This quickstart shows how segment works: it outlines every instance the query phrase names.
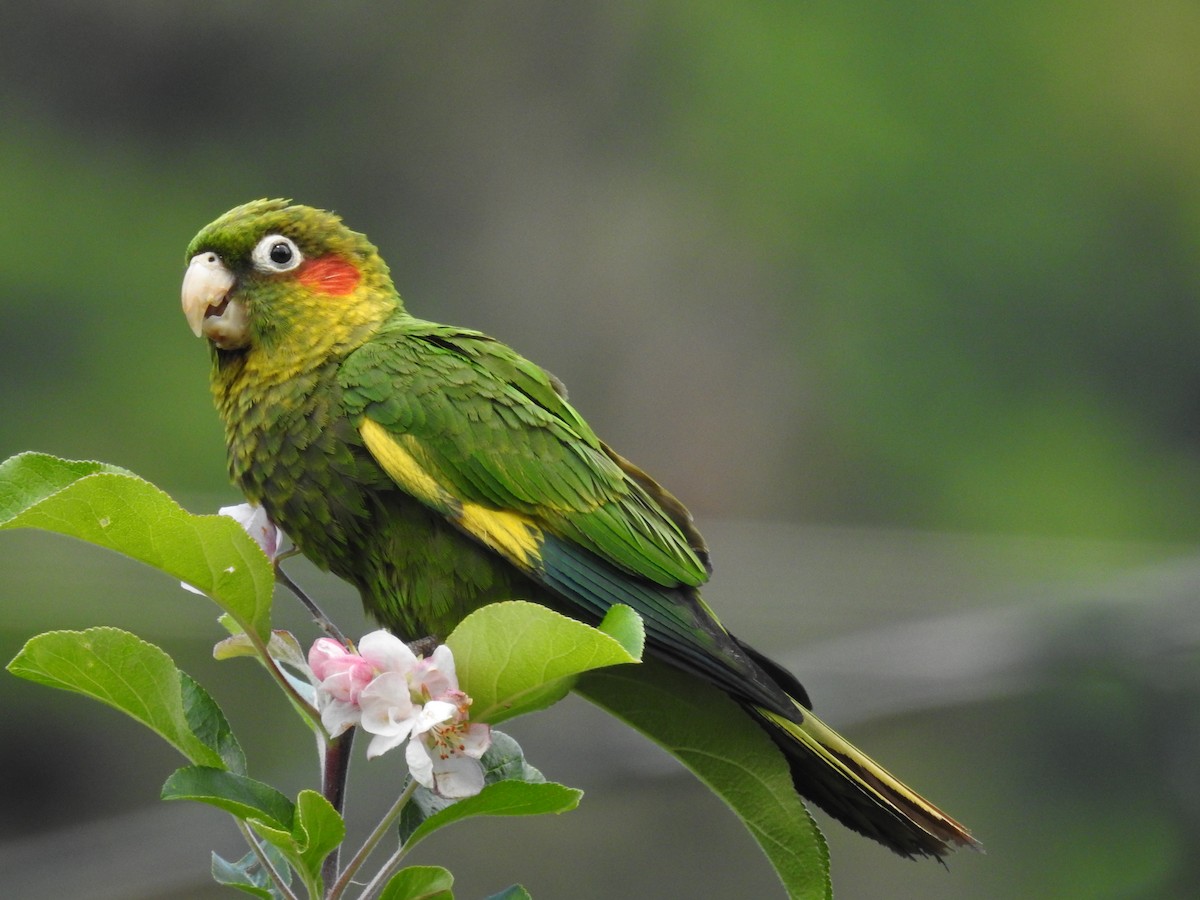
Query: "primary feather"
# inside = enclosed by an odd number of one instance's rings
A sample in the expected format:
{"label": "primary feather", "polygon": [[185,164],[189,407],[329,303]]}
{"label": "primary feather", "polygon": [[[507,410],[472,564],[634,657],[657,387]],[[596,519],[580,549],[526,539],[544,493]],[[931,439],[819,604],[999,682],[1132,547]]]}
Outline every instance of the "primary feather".
{"label": "primary feather", "polygon": [[193,329],[213,345],[212,391],[226,431],[230,474],[250,500],[260,503],[306,555],[356,586],[371,614],[407,639],[448,633],[466,613],[488,603],[520,596],[594,622],[615,603],[628,604],[644,618],[650,654],[724,690],[747,710],[747,727],[764,727],[789,761],[796,789],[846,824],[906,856],[941,856],[954,846],[975,845],[966,830],[877,765],[814,716],[805,691],[791,674],[730,634],[703,601],[698,589],[709,577],[708,549],[683,505],[649,476],[605,445],[571,406],[555,378],[508,347],[480,333],[416,319],[405,310],[375,247],[332,214],[280,200],[259,200],[231,210],[201,231],[189,246],[182,304]]}

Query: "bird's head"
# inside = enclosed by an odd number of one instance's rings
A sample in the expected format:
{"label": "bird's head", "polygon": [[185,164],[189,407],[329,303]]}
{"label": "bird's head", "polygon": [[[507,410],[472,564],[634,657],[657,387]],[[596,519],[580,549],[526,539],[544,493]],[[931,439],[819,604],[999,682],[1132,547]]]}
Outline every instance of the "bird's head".
{"label": "bird's head", "polygon": [[232,209],[201,230],[188,246],[182,292],[183,311],[194,334],[208,339],[218,350],[230,352],[276,349],[322,353],[366,336],[400,306],[385,263],[364,235],[349,230],[335,214],[281,200],[257,200]]}

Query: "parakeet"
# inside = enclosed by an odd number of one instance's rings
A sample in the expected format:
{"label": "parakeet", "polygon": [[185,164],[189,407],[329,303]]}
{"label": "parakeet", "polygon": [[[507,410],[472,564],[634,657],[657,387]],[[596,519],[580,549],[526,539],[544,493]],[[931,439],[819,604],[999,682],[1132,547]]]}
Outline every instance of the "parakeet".
{"label": "parakeet", "polygon": [[630,605],[645,621],[648,654],[722,689],[746,711],[746,728],[764,728],[789,761],[796,789],[850,827],[907,856],[942,856],[954,847],[976,845],[967,830],[903,784],[819,720],[797,678],[726,630],[699,593],[710,573],[708,548],[681,501],[602,441],[568,402],[562,385],[548,372],[483,333],[421,320],[408,313],[376,248],[334,214],[282,200],[257,200],[230,210],[200,231],[187,248],[181,301],[191,330],[211,344],[211,388],[225,432],[230,475],[249,500],[259,503],[310,559],[356,586],[369,613],[405,639],[445,635],[468,613],[485,604],[519,597],[593,623],[615,604]]}

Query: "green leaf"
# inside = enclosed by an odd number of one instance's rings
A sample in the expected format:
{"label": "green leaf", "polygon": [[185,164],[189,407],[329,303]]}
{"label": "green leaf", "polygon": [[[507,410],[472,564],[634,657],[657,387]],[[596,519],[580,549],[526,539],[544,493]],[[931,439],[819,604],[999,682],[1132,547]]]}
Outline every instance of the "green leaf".
{"label": "green leaf", "polygon": [[[272,631],[267,643],[268,656],[279,662],[300,670],[307,668],[307,658],[304,650],[295,636],[289,631],[277,629]],[[245,633],[225,615],[219,618],[223,625],[234,627],[234,634],[216,643],[213,649],[213,658],[220,661],[242,657],[260,658],[258,649]]]}
{"label": "green leaf", "polygon": [[161,798],[165,800],[187,799],[205,803],[223,809],[241,819],[257,820],[270,827],[291,833],[296,809],[290,800],[274,788],[246,776],[206,766],[191,766],[179,769],[168,778],[161,791]]}
{"label": "green leaf", "polygon": [[118,709],[155,731],[195,764],[244,771],[245,759],[220,709],[204,690],[176,667],[170,657],[161,649],[129,633],[116,628],[100,627],[80,632],[70,631],[49,632],[30,639],[6,668],[15,675],[48,686],[83,694]]}
{"label": "green leaf", "polygon": [[77,461],[65,460],[45,454],[27,452],[11,457],[0,465],[0,524],[17,516],[24,509],[57,492],[66,484],[77,479],[100,473],[133,476],[131,472],[122,468],[95,461]]}
{"label": "green leaf", "polygon": [[286,822],[278,816],[273,820],[263,816],[254,817],[253,827],[265,841],[279,850],[304,882],[311,897],[323,894],[321,866],[327,855],[342,842],[345,836],[345,826],[342,817],[322,795],[312,790],[301,790],[294,807],[283,795],[267,787],[265,796],[282,811],[294,809],[294,816]]}
{"label": "green leaf", "polygon": [[516,781],[502,781],[484,786],[479,794],[458,800],[426,819],[412,831],[405,842],[406,848],[410,848],[436,830],[454,822],[477,816],[519,816],[566,812],[578,806],[582,791],[553,783],[531,783]]}
{"label": "green leaf", "polygon": [[527,762],[522,749],[518,742],[509,735],[493,728],[490,735],[491,743],[480,759],[484,772],[485,784],[508,780],[515,780],[533,783],[545,782],[545,777],[539,770]]}
{"label": "green leaf", "polygon": [[454,880],[452,874],[446,869],[436,866],[410,866],[400,871],[390,879],[379,896],[379,900],[453,900],[452,885]]}
{"label": "green leaf", "polygon": [[519,885],[513,885],[495,894],[489,896],[486,900],[532,900],[531,896],[525,888]]}
{"label": "green leaf", "polygon": [[592,672],[580,679],[576,691],[647,736],[671,753],[732,808],[761,846],[792,900],[826,900],[832,896],[828,870],[828,853],[824,840],[794,789],[788,765],[767,734],[735,703],[718,689],[653,659],[638,666]]}
{"label": "green leaf", "polygon": [[304,867],[304,871],[313,879],[320,879],[321,866],[326,857],[344,840],[346,832],[344,820],[325,797],[316,791],[306,789],[301,791],[297,798],[295,819],[293,824],[292,835],[299,856],[297,861]]}
{"label": "green leaf", "polygon": [[233,734],[228,722],[216,703],[202,686],[184,672],[179,671],[180,684],[185,716],[190,729],[203,743],[216,751],[228,770],[242,774],[246,773],[246,761],[242,749]]}
{"label": "green leaf", "polygon": [[161,490],[123,469],[99,463],[64,460],[44,454],[24,453],[0,463],[0,529],[36,528],[68,535],[118,552],[148,564],[208,594],[244,628],[266,641],[270,630],[270,610],[274,584],[273,568],[261,549],[232,518],[216,515],[196,516],[184,510]]}
{"label": "green leaf", "polygon": [[637,660],[641,659],[644,651],[645,637],[644,622],[633,608],[623,604],[616,604],[610,608],[596,628],[617,640],[626,651]]}
{"label": "green leaf", "polygon": [[[264,871],[256,854],[252,850],[236,862],[227,861],[216,853],[212,853],[211,872],[213,879],[219,884],[235,888],[265,900],[281,900],[282,896],[276,888],[270,875]],[[266,845],[262,849],[280,876],[289,886],[291,873],[286,860],[274,847]]]}
{"label": "green leaf", "polygon": [[[462,689],[472,698],[471,720],[497,724],[509,718],[550,706],[568,693],[578,674],[595,668],[637,662],[639,658],[622,644],[622,640],[556,613],[540,605],[522,601],[513,601],[489,605],[466,617],[445,641],[452,650]],[[611,627],[632,644],[633,626],[626,615],[618,612]]]}

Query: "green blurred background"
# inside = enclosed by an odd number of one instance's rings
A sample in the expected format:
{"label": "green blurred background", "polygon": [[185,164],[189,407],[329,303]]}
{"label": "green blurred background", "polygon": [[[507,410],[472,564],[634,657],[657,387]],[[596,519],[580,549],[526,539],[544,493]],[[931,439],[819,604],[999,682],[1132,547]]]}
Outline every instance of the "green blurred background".
{"label": "green blurred background", "polygon": [[[955,857],[949,870],[904,862],[830,825],[834,879],[842,897],[1188,897],[1200,894],[1200,665],[1200,503],[1200,6],[1176,1],[942,4],[747,2],[205,4],[47,0],[0,6],[0,458],[29,448],[120,463],[202,512],[236,500],[225,479],[221,433],[207,396],[207,353],[184,326],[177,301],[187,240],[229,206],[267,195],[335,209],[379,245],[414,313],[492,332],[559,375],[599,433],[688,502],[714,547],[718,574],[708,596],[738,633],[792,665],[829,719],[978,832],[989,854]],[[537,897],[777,896],[770,873],[736,820],[659,754],[579,702],[513,725],[546,774],[590,790],[580,811],[552,822],[486,822],[426,848],[420,861],[449,864],[468,898],[522,879]],[[230,823],[210,810],[158,805],[157,789],[178,759],[114,713],[0,677],[0,873],[18,897],[204,897],[208,849],[240,854]],[[312,782],[311,747],[248,664],[210,662],[214,610],[133,564],[45,535],[0,535],[0,653],[6,661],[37,630],[114,623],[164,645],[225,704],[259,774],[295,790]],[[382,805],[396,772],[357,767],[359,809]],[[333,582],[302,572],[355,631],[357,602]]]}

